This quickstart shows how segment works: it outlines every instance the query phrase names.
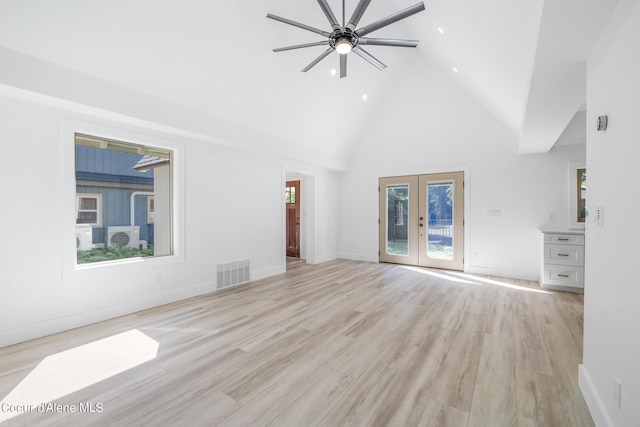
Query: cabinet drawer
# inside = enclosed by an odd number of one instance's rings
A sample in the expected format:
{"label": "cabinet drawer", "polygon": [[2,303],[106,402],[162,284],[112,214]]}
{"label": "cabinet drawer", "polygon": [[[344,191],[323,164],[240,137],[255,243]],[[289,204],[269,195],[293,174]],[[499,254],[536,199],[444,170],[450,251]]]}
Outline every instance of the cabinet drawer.
{"label": "cabinet drawer", "polygon": [[560,234],[544,233],[544,243],[553,244],[579,245],[584,245],[584,235],[566,234]]}
{"label": "cabinet drawer", "polygon": [[584,272],[583,267],[575,266],[545,265],[544,270],[544,275],[543,284],[565,286],[583,288],[584,286]]}
{"label": "cabinet drawer", "polygon": [[564,265],[583,266],[584,264],[584,246],[567,245],[544,244],[544,264],[555,264]]}

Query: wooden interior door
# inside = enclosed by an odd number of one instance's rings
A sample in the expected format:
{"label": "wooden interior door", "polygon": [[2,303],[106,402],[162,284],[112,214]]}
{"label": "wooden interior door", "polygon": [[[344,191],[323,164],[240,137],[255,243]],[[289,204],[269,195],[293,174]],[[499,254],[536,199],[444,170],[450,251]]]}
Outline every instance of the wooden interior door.
{"label": "wooden interior door", "polygon": [[287,181],[286,184],[285,194],[286,210],[286,256],[291,257],[300,258],[300,181]]}

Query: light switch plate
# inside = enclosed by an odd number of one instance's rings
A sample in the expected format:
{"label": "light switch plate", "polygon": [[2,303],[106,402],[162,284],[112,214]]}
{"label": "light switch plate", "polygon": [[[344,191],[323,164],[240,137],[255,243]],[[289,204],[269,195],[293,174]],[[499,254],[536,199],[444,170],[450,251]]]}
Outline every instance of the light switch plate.
{"label": "light switch plate", "polygon": [[593,213],[595,226],[596,225],[600,227],[604,227],[604,207],[601,205],[595,207]]}

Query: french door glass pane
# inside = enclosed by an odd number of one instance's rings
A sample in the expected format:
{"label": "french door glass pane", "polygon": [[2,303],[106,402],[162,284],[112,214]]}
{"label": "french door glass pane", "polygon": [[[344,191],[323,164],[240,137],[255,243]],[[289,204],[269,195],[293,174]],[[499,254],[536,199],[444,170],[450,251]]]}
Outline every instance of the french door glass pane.
{"label": "french door glass pane", "polygon": [[427,187],[428,236],[427,243],[427,257],[436,259],[453,260],[454,251],[453,232],[454,190],[454,182],[439,182],[435,183],[429,183]]}
{"label": "french door glass pane", "polygon": [[409,255],[408,231],[409,209],[409,184],[402,184],[387,186],[387,236],[386,253],[393,255]]}

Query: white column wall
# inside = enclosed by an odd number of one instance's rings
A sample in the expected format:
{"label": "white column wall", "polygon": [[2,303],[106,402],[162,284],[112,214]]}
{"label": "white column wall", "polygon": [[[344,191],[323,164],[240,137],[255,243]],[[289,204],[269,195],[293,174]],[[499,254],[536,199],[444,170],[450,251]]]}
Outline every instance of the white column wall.
{"label": "white column wall", "polygon": [[[597,426],[640,426],[640,336],[638,329],[640,322],[640,274],[637,266],[639,251],[640,232],[635,221],[640,208],[638,196],[638,176],[635,167],[640,155],[640,133],[638,126],[640,109],[640,1],[620,1],[588,63],[587,104],[587,209],[593,214],[595,207],[603,207],[603,227],[596,225],[593,215],[587,217],[585,269],[584,355],[580,371],[580,386]],[[596,132],[596,122],[599,115],[607,115],[609,123],[606,131]]]}

